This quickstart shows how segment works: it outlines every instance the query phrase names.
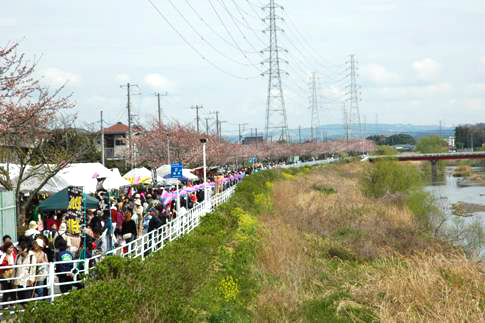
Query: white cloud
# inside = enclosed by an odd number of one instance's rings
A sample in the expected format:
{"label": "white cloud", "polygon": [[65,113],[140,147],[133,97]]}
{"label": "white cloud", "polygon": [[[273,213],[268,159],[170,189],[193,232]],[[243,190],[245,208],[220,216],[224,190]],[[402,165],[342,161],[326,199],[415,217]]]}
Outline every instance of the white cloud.
{"label": "white cloud", "polygon": [[158,91],[162,91],[173,90],[175,86],[175,82],[167,79],[159,74],[150,74],[145,76],[144,80],[145,84],[152,88],[153,90]]}
{"label": "white cloud", "polygon": [[377,64],[370,64],[365,67],[365,72],[367,76],[368,79],[374,82],[378,83],[382,83],[391,82],[399,80],[399,76],[398,75],[387,70],[384,66]]}
{"label": "white cloud", "polygon": [[415,61],[412,65],[413,68],[417,74],[418,78],[424,80],[435,80],[438,76],[441,70],[441,65],[437,62],[434,60],[430,58],[426,58],[418,61]]}
{"label": "white cloud", "polygon": [[55,87],[59,87],[66,84],[71,85],[75,85],[79,84],[81,79],[79,75],[72,73],[64,71],[58,68],[47,68],[43,73],[45,82],[49,85]]}
{"label": "white cloud", "polygon": [[17,25],[17,20],[14,18],[11,17],[7,18],[0,18],[0,26],[3,27],[16,27]]}
{"label": "white cloud", "polygon": [[483,110],[484,106],[485,106],[485,102],[483,99],[475,98],[470,98],[472,99],[468,99],[464,100],[464,104],[463,104],[466,109],[477,110]]}
{"label": "white cloud", "polygon": [[339,99],[343,98],[345,95],[345,90],[340,87],[334,86],[329,86],[331,87],[327,87],[321,90],[321,95],[326,98]]}
{"label": "white cloud", "polygon": [[424,98],[447,94],[451,92],[452,86],[448,83],[445,82],[441,83],[437,83],[429,85],[421,86],[392,87],[385,87],[377,89],[378,95],[384,97],[384,98],[400,100],[405,99],[409,99]]}
{"label": "white cloud", "polygon": [[116,82],[121,83],[126,83],[130,81],[131,79],[129,75],[124,73],[121,73],[116,75]]}
{"label": "white cloud", "polygon": [[481,64],[485,65],[485,56],[482,56],[480,59]]}

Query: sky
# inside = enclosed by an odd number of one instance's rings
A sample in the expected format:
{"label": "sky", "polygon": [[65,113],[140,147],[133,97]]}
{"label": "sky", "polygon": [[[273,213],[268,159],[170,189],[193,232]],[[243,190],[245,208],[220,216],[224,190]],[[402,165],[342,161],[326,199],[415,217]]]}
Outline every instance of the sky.
{"label": "sky", "polygon": [[[268,68],[260,64],[268,55],[259,53],[268,47],[269,34],[261,32],[267,25],[260,19],[264,14],[262,0],[151,0],[160,13],[146,0],[63,1],[59,0],[16,0],[3,2],[0,14],[0,45],[17,42],[30,60],[39,62],[37,72],[43,83],[53,88],[65,84],[65,94],[73,93],[79,123],[96,125],[102,109],[107,126],[119,121],[127,122],[126,89],[119,86],[128,82],[137,84],[132,93],[133,112],[137,122],[147,123],[157,116],[156,92],[167,93],[161,100],[164,121],[194,124],[195,112],[189,107],[202,104],[201,125],[205,128],[205,118],[209,118],[209,127],[214,128],[214,111],[219,111],[224,135],[236,134],[240,122],[247,133],[252,128],[264,129],[268,80],[260,74]],[[362,119],[369,123],[408,123],[420,125],[443,124],[447,126],[485,121],[485,0],[344,0],[338,1],[280,0],[284,9],[277,12],[285,21],[277,21],[283,31],[278,33],[281,58],[282,78],[289,128],[310,127],[310,76],[313,71],[318,75],[319,111],[321,124],[343,123],[342,100],[346,90],[349,54],[354,54],[358,61],[358,82],[360,86],[360,110]]]}

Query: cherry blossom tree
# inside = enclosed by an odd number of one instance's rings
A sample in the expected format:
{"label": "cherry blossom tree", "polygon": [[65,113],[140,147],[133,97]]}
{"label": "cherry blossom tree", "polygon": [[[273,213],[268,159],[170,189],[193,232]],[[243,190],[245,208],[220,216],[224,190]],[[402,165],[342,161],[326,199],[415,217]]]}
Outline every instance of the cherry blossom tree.
{"label": "cherry blossom tree", "polygon": [[[70,100],[70,95],[62,96],[63,86],[53,89],[43,86],[35,75],[36,63],[28,61],[23,53],[19,52],[18,44],[11,43],[0,49],[0,147],[2,162],[0,169],[0,183],[5,189],[14,191],[17,203],[17,212],[20,224],[25,224],[27,210],[32,203],[35,196],[52,177],[74,160],[82,153],[85,147],[81,142],[71,145],[73,136],[68,140],[54,140],[60,136],[59,130],[66,129],[72,129],[74,119],[63,118],[61,112],[65,113],[74,106]],[[29,197],[21,200],[21,188],[22,184],[35,177],[39,185],[31,191]]]}
{"label": "cherry blossom tree", "polygon": [[311,142],[300,144],[272,143],[262,143],[247,145],[235,144],[218,138],[214,135],[199,134],[194,128],[175,123],[170,125],[161,125],[155,120],[149,129],[136,138],[137,154],[138,158],[137,163],[142,164],[155,168],[168,162],[168,153],[167,144],[169,140],[170,146],[171,161],[181,161],[194,167],[202,164],[202,149],[199,138],[208,138],[207,151],[208,165],[243,164],[253,157],[261,161],[283,161],[294,156],[299,156],[305,158],[317,158],[327,155],[345,152],[359,152],[366,149],[372,150],[374,146],[371,142],[358,140],[349,142],[343,141],[321,142],[323,143]]}

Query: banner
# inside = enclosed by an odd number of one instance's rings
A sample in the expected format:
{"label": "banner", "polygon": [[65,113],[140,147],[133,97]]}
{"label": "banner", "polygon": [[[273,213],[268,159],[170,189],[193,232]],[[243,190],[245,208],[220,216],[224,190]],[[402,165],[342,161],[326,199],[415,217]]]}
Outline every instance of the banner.
{"label": "banner", "polygon": [[81,187],[71,186],[73,187],[68,187],[67,194],[68,192],[68,201],[69,201],[66,220],[67,228],[67,232],[71,234],[80,234],[81,230],[80,226],[83,221],[83,215],[82,211],[83,207],[83,188]]}

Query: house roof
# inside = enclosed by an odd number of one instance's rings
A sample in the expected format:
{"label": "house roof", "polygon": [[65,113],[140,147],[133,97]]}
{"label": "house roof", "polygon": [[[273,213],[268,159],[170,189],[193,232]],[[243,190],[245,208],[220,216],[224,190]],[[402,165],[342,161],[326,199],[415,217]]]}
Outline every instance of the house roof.
{"label": "house roof", "polygon": [[[123,122],[119,122],[114,125],[110,127],[104,129],[104,133],[107,134],[127,134],[128,132],[128,126],[122,123]],[[134,125],[132,127],[132,131],[135,132],[139,132],[143,130],[144,129],[140,126]]]}
{"label": "house roof", "polygon": [[128,126],[120,122],[119,122],[114,125],[110,127],[104,129],[104,133],[107,134],[124,134],[128,132]]}

